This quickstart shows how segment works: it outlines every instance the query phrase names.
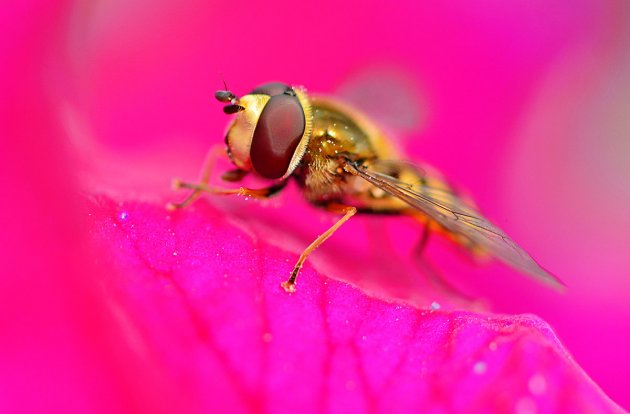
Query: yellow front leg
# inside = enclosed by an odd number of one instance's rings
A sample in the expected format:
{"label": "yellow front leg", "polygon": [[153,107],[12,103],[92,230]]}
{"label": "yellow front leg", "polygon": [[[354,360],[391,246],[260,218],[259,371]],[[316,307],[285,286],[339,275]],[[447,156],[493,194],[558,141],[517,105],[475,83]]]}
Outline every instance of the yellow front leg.
{"label": "yellow front leg", "polygon": [[238,195],[255,198],[263,199],[268,197],[278,190],[278,186],[274,186],[258,189],[251,189],[243,187],[236,189],[229,189],[213,187],[203,183],[193,183],[185,182],[175,179],[173,182],[173,189],[189,189],[193,190],[181,203],[170,203],[166,205],[169,210],[181,209],[187,206],[199,197],[200,194],[204,192],[216,195]]}

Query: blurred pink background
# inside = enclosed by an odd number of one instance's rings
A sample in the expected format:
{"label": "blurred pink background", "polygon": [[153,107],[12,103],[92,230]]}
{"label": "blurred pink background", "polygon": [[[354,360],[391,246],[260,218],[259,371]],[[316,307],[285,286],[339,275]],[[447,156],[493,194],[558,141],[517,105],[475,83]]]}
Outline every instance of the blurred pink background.
{"label": "blurred pink background", "polygon": [[239,95],[260,83],[274,79],[306,86],[311,92],[345,93],[356,80],[383,77],[397,78],[407,95],[390,97],[395,103],[408,102],[404,125],[391,125],[412,159],[424,160],[440,168],[456,183],[470,191],[484,211],[547,268],[563,279],[568,286],[566,294],[554,292],[500,265],[476,268],[463,261],[439,261],[449,255],[438,251],[435,258],[458,286],[474,295],[486,298],[495,312],[536,314],[548,321],[580,365],[611,398],[627,409],[630,405],[630,344],[629,257],[630,161],[630,11],[623,1],[523,2],[400,2],[343,3],[332,1],[300,3],[279,0],[267,2],[138,1],[133,3],[116,0],[25,6],[7,15],[19,30],[19,18],[43,29],[24,42],[24,51],[7,51],[28,61],[31,52],[39,58],[21,78],[43,84],[47,102],[53,102],[50,122],[72,138],[69,165],[82,165],[81,181],[87,193],[102,192],[143,200],[164,200],[172,176],[194,178],[209,146],[222,142],[226,118],[211,97],[224,81]]}

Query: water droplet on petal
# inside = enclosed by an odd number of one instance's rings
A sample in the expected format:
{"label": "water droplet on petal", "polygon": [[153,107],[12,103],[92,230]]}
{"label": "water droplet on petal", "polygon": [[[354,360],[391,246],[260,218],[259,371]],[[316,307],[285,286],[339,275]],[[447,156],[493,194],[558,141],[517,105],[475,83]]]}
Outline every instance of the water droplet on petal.
{"label": "water droplet on petal", "polygon": [[480,375],[485,373],[487,369],[487,365],[485,362],[481,361],[478,362],[473,365],[473,372],[476,374]]}
{"label": "water droplet on petal", "polygon": [[528,384],[528,388],[530,392],[534,395],[541,395],[545,393],[547,385],[546,380],[544,376],[540,374],[535,374],[529,379]]}

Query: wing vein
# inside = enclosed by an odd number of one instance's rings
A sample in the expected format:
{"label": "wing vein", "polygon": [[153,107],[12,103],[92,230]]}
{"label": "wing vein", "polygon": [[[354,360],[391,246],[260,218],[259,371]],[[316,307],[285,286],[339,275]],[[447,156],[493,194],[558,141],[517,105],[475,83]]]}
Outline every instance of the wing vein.
{"label": "wing vein", "polygon": [[[411,184],[390,175],[377,171],[378,165],[369,168],[354,161],[348,161],[347,165],[350,173],[358,176],[391,195],[403,201],[424,214],[448,231],[468,240],[474,245],[491,254],[505,263],[523,272],[556,286],[563,285],[561,281],[540,266],[520,247],[506,234],[488,220],[475,208],[467,203],[455,193],[447,189],[435,187],[423,182]],[[399,165],[403,170],[413,168],[405,163]],[[417,175],[424,175],[421,169],[416,169]]]}

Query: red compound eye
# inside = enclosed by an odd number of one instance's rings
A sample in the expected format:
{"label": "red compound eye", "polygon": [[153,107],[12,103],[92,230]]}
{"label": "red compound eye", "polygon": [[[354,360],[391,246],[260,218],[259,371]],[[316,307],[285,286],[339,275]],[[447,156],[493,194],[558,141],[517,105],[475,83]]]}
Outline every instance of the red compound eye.
{"label": "red compound eye", "polygon": [[285,94],[279,94],[271,97],[262,112],[255,128],[250,151],[252,165],[256,172],[265,178],[274,179],[280,178],[287,172],[292,158],[305,130],[305,115],[299,100],[296,96]]}
{"label": "red compound eye", "polygon": [[292,89],[289,85],[279,82],[271,82],[262,85],[254,89],[251,93],[254,94],[265,94],[271,96],[281,95],[286,92],[291,91],[292,93]]}

